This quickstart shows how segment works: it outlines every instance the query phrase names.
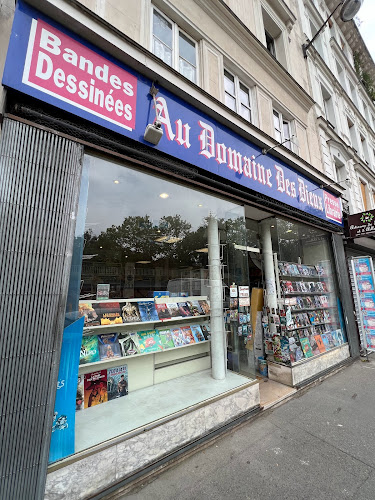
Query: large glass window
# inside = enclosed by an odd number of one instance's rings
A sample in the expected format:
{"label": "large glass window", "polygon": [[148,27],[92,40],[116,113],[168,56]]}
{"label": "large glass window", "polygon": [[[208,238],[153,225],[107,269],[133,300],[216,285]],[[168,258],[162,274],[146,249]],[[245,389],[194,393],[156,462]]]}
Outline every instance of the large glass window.
{"label": "large glass window", "polygon": [[346,343],[345,325],[338,290],[329,234],[321,230],[279,218],[270,225],[273,245],[277,296],[277,305],[264,316],[265,349],[269,360],[291,366],[308,359],[324,354],[332,349],[339,348]]}
{"label": "large glass window", "polygon": [[210,303],[208,234],[213,219],[217,220],[219,234],[224,307],[229,309],[229,290],[231,284],[247,285],[249,273],[246,246],[247,231],[244,214],[244,207],[175,182],[97,157],[86,156],[82,181],[80,203],[67,308],[67,324],[84,315],[85,321],[81,348],[76,406],[76,432],[75,451],[79,451],[247,383],[254,374],[254,361],[246,338],[251,334],[249,305],[240,307],[241,320],[231,324],[222,343],[224,350],[228,345],[228,373],[225,381],[215,382],[211,376],[210,344],[212,332],[210,326]]}

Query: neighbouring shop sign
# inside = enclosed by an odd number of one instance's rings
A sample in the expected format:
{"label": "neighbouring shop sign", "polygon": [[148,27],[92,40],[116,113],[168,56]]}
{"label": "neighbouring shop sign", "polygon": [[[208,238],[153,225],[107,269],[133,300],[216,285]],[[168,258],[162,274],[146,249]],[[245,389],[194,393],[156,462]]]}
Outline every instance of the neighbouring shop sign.
{"label": "neighbouring shop sign", "polygon": [[322,219],[342,226],[342,214],[341,199],[320,187],[306,177],[271,155],[261,155],[260,148],[209,117],[201,111],[161,87],[156,98],[158,115],[163,129],[163,137],[157,146],[152,146],[144,140],[144,132],[147,125],[155,120],[154,104],[149,92],[152,82],[32,8],[19,0],[16,10],[3,78],[3,84],[152,147],[247,188],[263,194]]}
{"label": "neighbouring shop sign", "polygon": [[351,215],[348,216],[348,223],[349,235],[351,238],[355,238],[369,236],[375,234],[375,210],[371,210],[364,212],[360,213]]}

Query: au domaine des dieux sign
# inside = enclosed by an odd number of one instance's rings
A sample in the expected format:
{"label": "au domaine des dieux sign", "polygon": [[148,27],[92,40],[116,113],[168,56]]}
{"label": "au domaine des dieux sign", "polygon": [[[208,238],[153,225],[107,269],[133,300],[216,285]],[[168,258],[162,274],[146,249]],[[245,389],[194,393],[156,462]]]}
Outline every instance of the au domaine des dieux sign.
{"label": "au domaine des dieux sign", "polygon": [[348,220],[349,236],[352,238],[364,237],[369,236],[375,234],[375,210],[372,210],[348,216]]}
{"label": "au domaine des dieux sign", "polygon": [[[17,5],[4,73],[3,84],[150,146],[143,138],[146,125],[155,121],[155,109],[149,92],[152,82],[72,33],[21,1]],[[280,201],[322,219],[343,226],[341,200],[284,163],[271,155],[260,155],[260,148],[251,143],[189,104],[160,87],[157,96],[157,109],[163,130],[163,138],[155,148],[219,176]]]}

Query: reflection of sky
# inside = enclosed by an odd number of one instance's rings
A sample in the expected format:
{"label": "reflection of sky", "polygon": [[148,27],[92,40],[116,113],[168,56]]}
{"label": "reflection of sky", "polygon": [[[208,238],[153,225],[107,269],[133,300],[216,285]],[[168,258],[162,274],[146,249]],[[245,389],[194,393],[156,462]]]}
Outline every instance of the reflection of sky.
{"label": "reflection of sky", "polygon": [[[100,158],[86,156],[86,160],[89,164],[89,191],[86,224],[86,229],[92,228],[93,233],[97,235],[113,225],[119,226],[127,216],[144,216],[148,215],[156,226],[161,217],[178,215],[192,225],[192,230],[196,230],[203,222],[204,218],[211,213],[220,218],[235,218],[243,215],[243,207],[219,198],[214,197],[192,189],[128,168]],[[165,199],[158,197],[162,193],[166,193],[170,196]],[[115,184],[116,179],[119,183]]]}

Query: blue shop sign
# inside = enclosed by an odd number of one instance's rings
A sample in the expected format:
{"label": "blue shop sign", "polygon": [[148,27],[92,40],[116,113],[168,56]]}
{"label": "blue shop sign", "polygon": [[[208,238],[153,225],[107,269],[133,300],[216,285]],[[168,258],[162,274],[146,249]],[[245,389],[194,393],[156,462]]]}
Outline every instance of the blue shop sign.
{"label": "blue shop sign", "polygon": [[154,103],[149,93],[152,82],[19,0],[16,10],[3,78],[3,84],[27,94],[168,154],[242,186],[268,196],[286,204],[327,221],[342,226],[342,216],[341,199],[320,187],[306,177],[271,155],[260,156],[260,148],[236,134],[207,115],[161,87],[156,98],[156,105],[164,136],[156,147],[143,140],[146,125],[155,121]]}

